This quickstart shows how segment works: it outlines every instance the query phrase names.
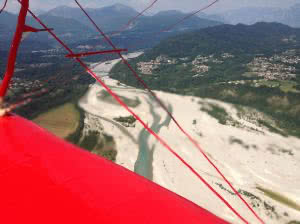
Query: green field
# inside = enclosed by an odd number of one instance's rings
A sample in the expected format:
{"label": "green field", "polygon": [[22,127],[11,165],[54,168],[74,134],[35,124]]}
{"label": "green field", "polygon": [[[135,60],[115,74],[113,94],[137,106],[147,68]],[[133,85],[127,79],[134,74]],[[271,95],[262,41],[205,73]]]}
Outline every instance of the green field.
{"label": "green field", "polygon": [[79,112],[76,108],[74,104],[70,103],[66,103],[47,112],[41,114],[33,120],[33,122],[46,129],[55,135],[62,138],[66,138],[67,137],[71,134],[75,132],[79,124],[80,117],[80,113]]}
{"label": "green field", "polygon": [[293,81],[285,81],[261,80],[261,81],[257,83],[261,86],[271,87],[274,88],[278,88],[285,93],[291,92],[294,93],[299,93],[300,91],[295,88],[297,85],[297,83]]}

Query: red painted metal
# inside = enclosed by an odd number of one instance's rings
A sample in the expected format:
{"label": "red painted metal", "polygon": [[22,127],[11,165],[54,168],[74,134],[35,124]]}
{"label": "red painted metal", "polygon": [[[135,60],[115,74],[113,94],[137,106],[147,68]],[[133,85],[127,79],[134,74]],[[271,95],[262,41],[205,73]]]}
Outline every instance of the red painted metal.
{"label": "red painted metal", "polygon": [[42,32],[50,30],[54,30],[52,28],[48,29],[39,29],[26,25],[25,24],[23,32],[35,32],[33,33],[38,32]]}
{"label": "red painted metal", "polygon": [[111,50],[98,51],[94,52],[84,52],[76,54],[69,54],[64,57],[71,58],[76,58],[89,56],[94,55],[102,54],[117,53],[126,52],[129,50],[125,49],[115,49]]}
{"label": "red painted metal", "polygon": [[80,149],[59,139],[32,123],[20,117],[11,115],[0,118],[0,177],[1,181],[0,188],[0,209],[1,213],[0,223],[50,224],[57,223],[70,223],[74,224],[85,223],[123,223],[138,224],[142,223],[205,224],[223,224],[227,223],[204,209],[185,199],[163,188],[124,168],[102,158]]}
{"label": "red painted metal", "polygon": [[22,35],[24,30],[26,18],[28,10],[29,4],[29,0],[22,0],[21,8],[19,13],[18,22],[14,38],[12,42],[7,65],[5,75],[0,88],[0,99],[4,98],[9,87],[9,85],[14,73],[16,58],[18,50],[19,47],[22,39]]}

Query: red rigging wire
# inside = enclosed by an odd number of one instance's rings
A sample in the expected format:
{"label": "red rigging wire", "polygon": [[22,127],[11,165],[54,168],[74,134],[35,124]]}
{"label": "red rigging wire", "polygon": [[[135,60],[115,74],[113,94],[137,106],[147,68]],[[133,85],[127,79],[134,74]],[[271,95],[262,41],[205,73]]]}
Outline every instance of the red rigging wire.
{"label": "red rigging wire", "polygon": [[[151,4],[136,16],[129,20],[127,24],[125,24],[123,28],[122,28],[118,31],[111,33],[111,35],[118,34],[122,33],[124,31],[138,18],[142,15],[148,10],[154,6],[158,1],[159,0],[154,0]],[[127,49],[120,49],[118,50],[111,50],[98,52],[94,52],[80,53],[72,55],[70,54],[66,55],[67,58],[82,57],[99,54],[112,53],[119,51],[127,51]],[[24,32],[34,32],[47,31],[47,29],[36,29],[29,26],[25,25]],[[21,98],[33,96],[37,93],[40,93],[40,88],[38,88],[29,93],[23,94]],[[48,83],[52,78],[50,78],[49,81],[45,81],[44,84],[44,85]],[[53,78],[54,79],[58,77]],[[52,30],[54,29],[49,29]]]}
{"label": "red rigging wire", "polygon": [[0,14],[3,12],[6,7],[8,0],[5,0],[3,7],[0,9]]}
{"label": "red rigging wire", "polygon": [[164,29],[163,28],[160,32],[159,30],[159,34],[161,32],[165,32],[169,31],[179,24],[195,15],[209,8],[218,2],[220,0],[216,0],[214,1],[208,5],[203,8],[200,9],[193,13],[187,15],[177,22]]}
{"label": "red rigging wire", "polygon": [[[96,74],[83,62],[78,58],[74,59],[84,68],[85,68],[88,73],[94,78],[95,78],[97,82],[101,84],[117,101],[121,105],[139,121],[149,133],[150,133],[168,150],[179,160],[194,174],[225,204],[231,211],[245,223],[249,223],[222,197],[208,182],[206,182],[204,178],[202,178],[200,174],[194,169],[182,158],[157,134],[150,128],[149,128],[147,124],[121,100],[119,96],[112,91],[100,78],[98,78]],[[36,21],[42,25],[45,29],[48,29],[48,32],[67,50],[70,54],[74,54],[72,50],[61,40],[50,30],[47,27],[31,10],[28,10],[28,11]],[[21,4],[20,0],[18,0]]]}
{"label": "red rigging wire", "polygon": [[[185,131],[175,118],[169,111],[162,101],[156,96],[156,95],[144,81],[137,73],[129,63],[122,55],[121,53],[118,53],[120,57],[140,83],[141,83],[155,99],[171,118],[183,134],[192,142],[205,158],[214,168],[219,174],[223,179],[230,187],[234,192],[242,201],[246,206],[262,224],[263,223],[265,222],[262,220],[245,200],[241,195],[233,186],[220,170],[212,161],[206,154],[205,152],[199,144],[194,138],[192,138],[190,134]],[[117,49],[116,47],[112,42],[92,19],[77,0],[74,0],[84,13],[89,19],[98,31],[107,41],[112,47],[113,49]],[[211,6],[217,2],[219,0],[217,0],[213,3],[209,5]],[[203,10],[202,8],[200,11]],[[198,9],[197,14],[199,11]],[[185,17],[188,18],[190,17]],[[183,21],[182,19],[181,22]]]}
{"label": "red rigging wire", "polygon": [[[199,13],[211,7],[216,4],[220,0],[214,0],[213,2],[200,9],[195,12],[192,13],[185,16],[181,19],[167,27],[160,30],[151,34],[153,37],[158,35],[164,32],[167,32],[171,30],[178,25],[186,20]],[[138,41],[139,44],[144,43],[148,40],[146,39],[142,39],[144,40]],[[137,44],[129,46],[127,47],[129,48],[137,46],[135,45]]]}
{"label": "red rigging wire", "polygon": [[154,6],[158,1],[159,0],[154,0],[151,4],[136,16],[129,20],[128,23],[123,26],[120,30],[120,31],[115,32],[111,33],[111,35],[118,34],[119,34],[126,30],[135,20],[141,16],[148,10]]}
{"label": "red rigging wire", "polygon": [[158,1],[159,0],[154,0],[153,2],[142,11],[132,18],[117,31],[112,31],[107,34],[111,36],[115,35],[120,34],[129,28],[130,25],[141,16],[145,14],[144,13],[153,7]]}

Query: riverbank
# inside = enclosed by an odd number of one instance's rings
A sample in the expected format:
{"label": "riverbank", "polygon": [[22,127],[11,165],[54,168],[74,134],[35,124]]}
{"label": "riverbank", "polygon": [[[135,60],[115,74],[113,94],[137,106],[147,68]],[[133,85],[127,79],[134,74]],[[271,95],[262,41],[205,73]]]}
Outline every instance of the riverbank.
{"label": "riverbank", "polygon": [[[272,133],[265,127],[257,125],[239,115],[240,111],[235,106],[218,101],[188,96],[184,96],[156,91],[157,96],[172,107],[173,113],[181,125],[199,142],[213,162],[218,166],[244,197],[264,219],[266,223],[287,223],[293,220],[300,220],[300,212],[278,201],[259,190],[257,186],[277,192],[292,200],[295,204],[300,204],[300,177],[299,173],[300,167],[300,140],[293,137],[284,137],[276,133]],[[232,223],[240,223],[238,219],[178,160],[151,136],[146,136],[145,142],[147,150],[153,150],[153,162],[150,156],[146,163],[151,165],[153,181],[189,199]],[[93,84],[86,95],[82,98],[79,104],[85,111],[98,117],[102,123],[104,131],[113,136],[116,142],[118,152],[116,162],[121,165],[133,171],[141,149],[141,141],[139,137],[144,131],[143,127],[136,121],[133,126],[126,127],[117,122],[114,118],[131,116],[128,112],[111,99],[102,100],[103,88],[97,84]],[[170,124],[161,126],[157,131],[161,137],[165,139],[175,151],[187,161],[221,194],[245,217],[252,223],[258,223],[253,216],[208,163],[199,152],[178,129],[172,121]],[[125,99],[134,101],[138,99],[139,104],[135,104],[131,108],[150,126],[167,120],[167,115],[150,97],[145,91],[126,86],[108,77],[103,77],[104,82],[111,87],[117,94]],[[118,62],[114,60],[106,64],[97,65],[94,69],[99,76],[107,75],[112,66]],[[230,121],[226,126],[218,119],[219,114],[213,113],[216,107],[230,115],[224,118]],[[154,114],[160,117],[159,120]]]}

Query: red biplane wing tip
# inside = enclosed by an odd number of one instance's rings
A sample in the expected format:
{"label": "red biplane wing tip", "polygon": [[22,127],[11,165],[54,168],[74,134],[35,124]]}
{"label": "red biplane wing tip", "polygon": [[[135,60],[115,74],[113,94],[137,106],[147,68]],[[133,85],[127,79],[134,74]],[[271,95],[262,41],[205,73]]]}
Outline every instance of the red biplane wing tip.
{"label": "red biplane wing tip", "polygon": [[57,138],[43,129],[28,121],[18,116],[11,115],[0,118],[0,176],[1,182],[0,189],[0,199],[1,223],[28,223],[32,224],[49,223],[124,223],[137,224],[146,223],[196,223],[227,223],[214,215],[183,198],[161,187],[126,169],[102,158],[80,149]]}

